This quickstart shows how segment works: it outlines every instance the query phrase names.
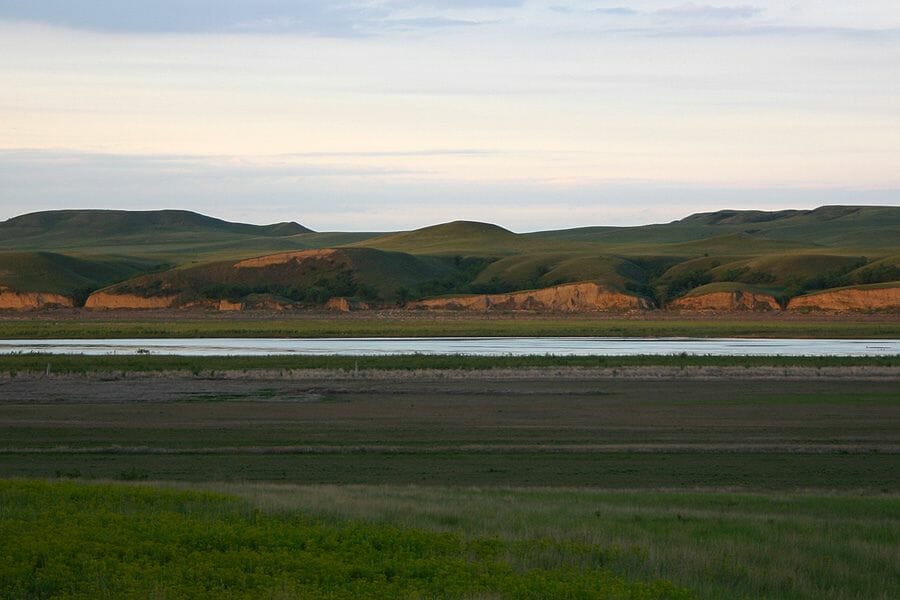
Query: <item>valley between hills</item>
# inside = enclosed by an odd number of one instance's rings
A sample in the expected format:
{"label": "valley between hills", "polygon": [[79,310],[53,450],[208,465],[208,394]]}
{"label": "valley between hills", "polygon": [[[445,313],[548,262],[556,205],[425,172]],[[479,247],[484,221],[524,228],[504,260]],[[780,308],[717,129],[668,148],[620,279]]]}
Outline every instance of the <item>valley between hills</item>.
{"label": "valley between hills", "polygon": [[403,232],[315,232],[295,222],[263,226],[233,223],[186,211],[63,210],[26,214],[0,223],[0,309],[23,311],[83,308],[90,312],[123,309],[190,309],[218,312],[331,310],[341,312],[380,310],[552,313],[716,313],[897,312],[900,308],[900,206],[825,206],[813,210],[755,211],[726,210],[692,215],[670,223],[630,227],[601,226],[518,234],[493,224],[459,221]]}

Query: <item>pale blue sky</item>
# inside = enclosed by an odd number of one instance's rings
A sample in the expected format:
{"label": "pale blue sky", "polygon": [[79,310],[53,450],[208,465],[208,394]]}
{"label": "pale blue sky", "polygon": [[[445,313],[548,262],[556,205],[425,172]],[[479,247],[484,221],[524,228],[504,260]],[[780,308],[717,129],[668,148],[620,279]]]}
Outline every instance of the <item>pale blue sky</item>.
{"label": "pale blue sky", "polygon": [[297,220],[317,230],[378,230],[410,228],[458,218],[492,221],[516,230],[667,221],[697,210],[808,207],[831,203],[900,204],[900,5],[895,1],[612,2],[400,0],[327,2],[272,0],[0,1],[0,219],[33,210],[82,207],[192,209],[225,218],[255,222]]}

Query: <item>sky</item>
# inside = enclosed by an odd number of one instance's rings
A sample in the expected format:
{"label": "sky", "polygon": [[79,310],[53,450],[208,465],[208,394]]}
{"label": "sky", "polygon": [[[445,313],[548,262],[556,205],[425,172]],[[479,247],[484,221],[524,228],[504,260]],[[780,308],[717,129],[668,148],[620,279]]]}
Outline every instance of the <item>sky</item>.
{"label": "sky", "polygon": [[900,204],[900,3],[895,0],[838,1],[740,0],[736,2],[508,0],[337,0],[0,0],[0,219],[38,210],[75,208],[188,209],[231,220],[256,223],[296,221],[319,231],[382,231],[408,229],[459,219],[489,221],[519,232],[594,225],[629,225],[669,221],[697,212],[727,208],[771,210],[837,204]]}

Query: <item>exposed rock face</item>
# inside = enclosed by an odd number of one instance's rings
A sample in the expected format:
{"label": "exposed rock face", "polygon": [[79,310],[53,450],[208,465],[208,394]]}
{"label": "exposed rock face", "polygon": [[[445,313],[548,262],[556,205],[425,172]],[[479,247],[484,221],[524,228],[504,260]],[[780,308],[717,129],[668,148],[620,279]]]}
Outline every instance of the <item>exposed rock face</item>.
{"label": "exposed rock face", "polygon": [[683,310],[699,310],[734,311],[749,310],[758,311],[781,310],[781,307],[773,296],[769,295],[736,290],[732,291],[713,292],[680,298],[669,304],[669,308]]}
{"label": "exposed rock face", "polygon": [[242,310],[243,306],[241,302],[232,302],[228,300],[223,299],[218,301],[216,305],[217,310],[222,311],[238,311]]}
{"label": "exposed rock face", "polygon": [[324,309],[340,312],[349,312],[359,310],[366,310],[370,308],[368,304],[356,301],[343,297],[332,297],[325,305]]}
{"label": "exposed rock face", "polygon": [[896,287],[861,289],[846,289],[822,292],[796,297],[790,301],[787,308],[791,310],[859,311],[895,311],[900,310],[900,284]]}
{"label": "exposed rock face", "polygon": [[553,312],[588,312],[592,311],[648,309],[653,307],[648,299],[609,290],[595,283],[574,283],[531,291],[515,292],[503,294],[475,295],[429,299],[408,303],[406,308],[440,310],[459,310],[478,311],[501,310],[527,310]]}
{"label": "exposed rock face", "polygon": [[85,308],[96,309],[155,309],[170,308],[176,305],[178,295],[168,296],[144,297],[132,294],[117,294],[103,291],[99,291],[90,295],[85,304]]}
{"label": "exposed rock face", "polygon": [[298,262],[310,259],[327,259],[336,258],[338,251],[331,249],[318,249],[314,250],[310,250],[291,252],[269,255],[261,257],[243,260],[233,264],[234,268],[260,268],[274,265],[283,264],[294,261]]}
{"label": "exposed rock face", "polygon": [[55,307],[71,307],[74,305],[72,299],[66,297],[58,294],[38,292],[17,292],[4,288],[0,288],[0,309],[13,310],[31,310],[54,306]]}

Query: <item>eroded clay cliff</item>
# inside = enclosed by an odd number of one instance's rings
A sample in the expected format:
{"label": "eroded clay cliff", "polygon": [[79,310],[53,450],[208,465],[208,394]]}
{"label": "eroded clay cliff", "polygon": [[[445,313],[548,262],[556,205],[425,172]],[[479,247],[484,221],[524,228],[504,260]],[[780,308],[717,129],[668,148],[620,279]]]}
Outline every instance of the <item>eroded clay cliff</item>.
{"label": "eroded clay cliff", "polygon": [[825,291],[793,298],[788,305],[789,310],[859,311],[895,311],[900,310],[900,285],[893,287],[871,288],[853,288]]}
{"label": "eroded clay cliff", "polygon": [[680,298],[670,303],[668,308],[680,310],[719,311],[760,311],[781,310],[781,306],[772,295],[735,290],[704,293]]}
{"label": "eroded clay cliff", "polygon": [[103,291],[99,291],[90,295],[85,304],[85,308],[96,309],[161,309],[174,307],[178,299],[178,295],[168,296],[160,296],[144,297],[133,294],[119,294]]}
{"label": "eroded clay cliff", "polygon": [[72,299],[62,295],[53,293],[37,292],[18,292],[5,288],[0,288],[0,310],[32,310],[51,307],[72,307],[74,304]]}
{"label": "eroded clay cliff", "polygon": [[653,307],[650,301],[641,297],[610,290],[595,283],[573,283],[536,290],[498,294],[474,295],[427,299],[408,303],[407,308],[417,309],[483,311],[498,310],[523,310],[553,312],[588,312],[592,311],[648,309]]}
{"label": "eroded clay cliff", "polygon": [[312,259],[316,260],[329,259],[335,259],[339,258],[339,251],[332,249],[316,249],[281,253],[243,260],[233,264],[234,268],[260,268],[274,265],[285,264],[291,262],[299,262]]}

